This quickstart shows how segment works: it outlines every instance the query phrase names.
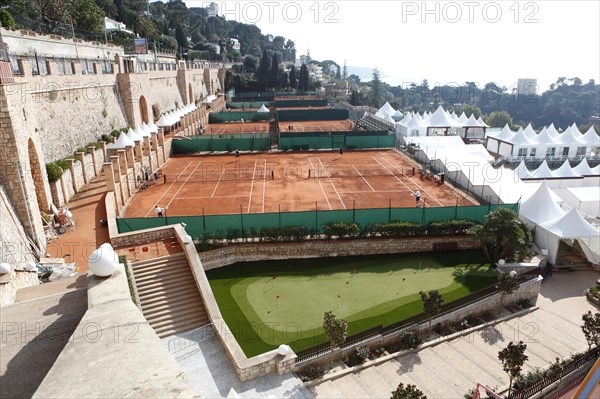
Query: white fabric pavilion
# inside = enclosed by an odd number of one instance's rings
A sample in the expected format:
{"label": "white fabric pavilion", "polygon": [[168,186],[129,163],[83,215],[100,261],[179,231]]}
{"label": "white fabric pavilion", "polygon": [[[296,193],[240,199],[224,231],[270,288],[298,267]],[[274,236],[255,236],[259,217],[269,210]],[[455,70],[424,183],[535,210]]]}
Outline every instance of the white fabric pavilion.
{"label": "white fabric pavilion", "polygon": [[270,111],[263,103],[262,105],[257,112],[260,113],[269,113]]}
{"label": "white fabric pavilion", "polygon": [[583,218],[577,209],[574,208],[565,214],[554,219],[539,224],[536,229],[534,241],[540,249],[548,249],[549,263],[555,264],[560,243],[563,239],[568,243],[578,240],[584,252],[589,260],[596,263],[599,257],[600,251],[598,247],[598,239],[600,231],[595,228]]}
{"label": "white fabric pavilion", "polygon": [[522,202],[519,211],[520,217],[532,227],[548,220],[554,219],[565,214],[565,213],[557,203],[555,194],[553,194],[546,182],[543,182],[535,192],[528,198]]}
{"label": "white fabric pavilion", "polygon": [[135,145],[134,141],[127,136],[127,134],[123,133],[122,133],[115,142],[108,145],[107,148],[110,149],[123,149],[127,147],[132,147]]}

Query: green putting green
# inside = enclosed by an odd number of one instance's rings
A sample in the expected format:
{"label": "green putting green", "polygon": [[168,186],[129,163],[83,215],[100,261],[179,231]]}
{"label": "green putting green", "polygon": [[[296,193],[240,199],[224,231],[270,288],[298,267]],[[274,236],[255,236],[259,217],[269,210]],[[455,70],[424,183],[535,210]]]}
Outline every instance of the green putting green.
{"label": "green putting green", "polygon": [[324,312],[333,311],[336,316],[349,321],[349,335],[377,325],[388,325],[422,312],[422,303],[418,293],[422,291],[438,290],[448,303],[495,283],[498,272],[489,268],[479,251],[459,251],[453,252],[308,259],[240,263],[208,271],[207,275],[223,316],[247,356],[253,356],[273,349],[286,342],[296,351],[327,341],[321,326]]}

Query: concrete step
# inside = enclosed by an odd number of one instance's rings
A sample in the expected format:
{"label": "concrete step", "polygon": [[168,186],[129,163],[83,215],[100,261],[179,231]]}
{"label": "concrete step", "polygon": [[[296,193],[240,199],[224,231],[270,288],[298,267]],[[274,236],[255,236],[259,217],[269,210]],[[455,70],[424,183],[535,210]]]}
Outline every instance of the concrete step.
{"label": "concrete step", "polygon": [[136,261],[131,262],[133,268],[134,268],[157,263],[172,261],[184,258],[185,260],[185,254],[186,253],[182,252],[176,254],[148,259],[144,260]]}
{"label": "concrete step", "polygon": [[197,295],[199,298],[199,294],[196,287],[194,286],[192,287],[186,287],[179,289],[167,291],[161,290],[147,294],[140,294],[140,300],[143,310],[150,308],[150,305],[166,301],[180,301],[184,297],[192,295]]}
{"label": "concrete step", "polygon": [[205,325],[210,324],[207,320],[206,322],[195,320],[190,321],[186,321],[179,323],[174,323],[174,324],[155,329],[155,333],[156,332],[160,338],[168,337],[173,335],[190,331]]}
{"label": "concrete step", "polygon": [[147,320],[149,323],[155,330],[162,327],[179,324],[186,322],[195,322],[200,324],[206,322],[208,319],[207,315],[200,313],[188,313],[184,315],[180,315],[176,317],[164,317],[152,319]]}
{"label": "concrete step", "polygon": [[151,271],[144,273],[138,273],[134,272],[134,276],[137,282],[141,283],[145,281],[152,280],[150,281],[168,279],[172,276],[190,275],[190,271],[184,267],[180,267],[174,268],[164,267],[164,268]]}
{"label": "concrete step", "polygon": [[145,315],[147,319],[151,318],[156,319],[162,317],[166,315],[175,315],[182,312],[187,312],[202,313],[206,314],[204,307],[202,303],[198,304],[196,300],[192,300],[184,303],[172,304],[167,304],[163,307],[159,307],[145,311]]}
{"label": "concrete step", "polygon": [[[192,294],[198,294],[198,290],[196,285],[192,282],[181,282],[177,281],[169,285],[153,287],[152,289],[146,290],[142,289],[142,292],[138,294],[142,301],[147,300],[163,297],[170,299],[179,298],[181,293]],[[139,286],[138,291],[139,293]]]}
{"label": "concrete step", "polygon": [[147,320],[154,325],[161,325],[165,323],[188,318],[200,318],[198,319],[209,318],[202,306],[195,301],[191,301],[185,304],[182,304],[181,308],[178,306],[173,307],[168,311],[163,311],[159,313],[148,312]]}
{"label": "concrete step", "polygon": [[188,284],[195,283],[194,277],[189,275],[186,273],[178,273],[174,272],[169,274],[163,278],[145,278],[140,281],[136,277],[135,281],[139,291],[139,289],[149,289],[154,287],[161,286],[169,287],[175,284],[179,283],[184,284]]}

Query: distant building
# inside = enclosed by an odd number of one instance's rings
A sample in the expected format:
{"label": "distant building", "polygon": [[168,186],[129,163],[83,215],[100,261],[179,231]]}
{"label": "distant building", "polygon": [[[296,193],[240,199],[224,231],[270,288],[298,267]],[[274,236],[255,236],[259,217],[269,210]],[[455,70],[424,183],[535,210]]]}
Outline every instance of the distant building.
{"label": "distant building", "polygon": [[527,78],[519,78],[518,81],[515,95],[532,95],[539,94],[538,86],[537,83],[537,79]]}
{"label": "distant building", "polygon": [[322,82],[324,78],[323,77],[323,71],[322,67],[315,64],[308,64],[307,66],[309,74],[309,76],[313,78],[318,81]]}
{"label": "distant building", "polygon": [[217,3],[213,2],[211,2],[207,8],[206,7],[208,17],[217,17],[218,15],[219,8]]}
{"label": "distant building", "polygon": [[237,39],[230,39],[230,40],[232,43],[232,48],[239,51],[241,50],[241,46],[239,40]]}
{"label": "distant building", "polygon": [[133,34],[133,32],[127,29],[126,25],[124,23],[105,17],[104,20],[105,26],[105,30],[108,32],[115,32],[119,31],[124,32],[131,34]]}

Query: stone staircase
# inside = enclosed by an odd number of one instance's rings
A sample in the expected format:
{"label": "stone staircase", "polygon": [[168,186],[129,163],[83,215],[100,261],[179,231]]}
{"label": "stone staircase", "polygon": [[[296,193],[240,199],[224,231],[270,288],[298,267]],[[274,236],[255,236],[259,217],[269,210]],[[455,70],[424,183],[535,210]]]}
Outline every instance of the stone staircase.
{"label": "stone staircase", "polygon": [[147,321],[161,338],[192,330],[210,323],[199,291],[184,253],[134,262],[132,262],[132,269],[142,311]]}
{"label": "stone staircase", "polygon": [[568,247],[561,245],[558,253],[554,269],[558,271],[569,270],[573,271],[584,270],[591,270],[592,268],[591,264],[587,260],[583,259],[577,255]]}

